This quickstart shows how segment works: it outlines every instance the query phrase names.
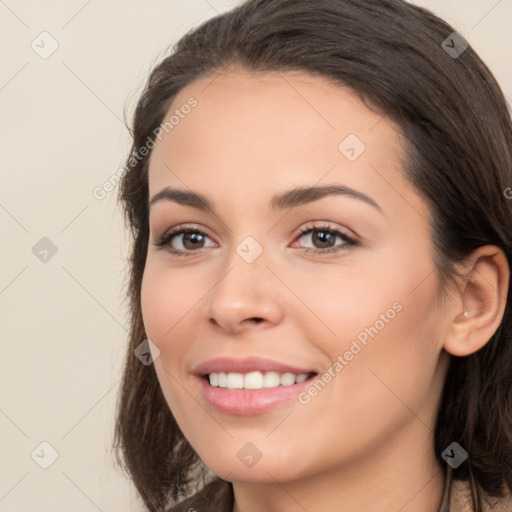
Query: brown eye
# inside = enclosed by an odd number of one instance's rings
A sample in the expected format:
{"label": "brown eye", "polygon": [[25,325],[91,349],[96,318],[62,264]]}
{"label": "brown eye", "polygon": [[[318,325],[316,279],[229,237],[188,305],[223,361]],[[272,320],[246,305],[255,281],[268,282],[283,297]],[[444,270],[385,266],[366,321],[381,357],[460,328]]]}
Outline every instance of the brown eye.
{"label": "brown eye", "polygon": [[[298,238],[309,237],[314,247],[312,248],[306,248],[306,253],[312,251],[318,254],[331,254],[348,247],[357,245],[356,241],[344,233],[337,229],[332,228],[328,226],[323,226],[317,227],[315,226],[301,231]],[[340,247],[335,248],[336,240],[337,238],[342,240],[343,242]]]}
{"label": "brown eye", "polygon": [[[196,249],[201,249],[205,247],[204,243],[206,238],[211,238],[205,233],[198,229],[178,227],[171,230],[162,236],[158,242],[153,245],[160,247],[169,246],[169,251],[174,254],[181,255],[189,255],[189,253],[200,252]],[[182,247],[175,247],[173,243],[177,239],[177,245],[181,244]]]}

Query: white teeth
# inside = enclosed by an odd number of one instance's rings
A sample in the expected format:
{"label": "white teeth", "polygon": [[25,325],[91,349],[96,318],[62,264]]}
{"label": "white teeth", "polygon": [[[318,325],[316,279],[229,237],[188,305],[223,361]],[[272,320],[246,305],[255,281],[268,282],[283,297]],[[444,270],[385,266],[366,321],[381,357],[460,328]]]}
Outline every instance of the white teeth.
{"label": "white teeth", "polygon": [[296,377],[296,382],[298,383],[302,382],[306,380],[308,375],[306,374],[301,374]]}
{"label": "white teeth", "polygon": [[247,389],[260,389],[263,387],[264,379],[262,373],[258,371],[254,371],[246,374],[244,378],[244,387]]}
{"label": "white teeth", "polygon": [[295,380],[296,376],[294,374],[290,373],[285,373],[280,376],[280,384],[283,386],[287,386],[295,384]]}
{"label": "white teeth", "polygon": [[219,374],[217,373],[213,373],[209,375],[209,380],[211,385],[214,386],[218,386],[219,384]]}
{"label": "white teeth", "polygon": [[227,377],[226,373],[222,372],[217,374],[218,376],[218,381],[217,385],[220,387],[227,387]]}
{"label": "white teeth", "polygon": [[263,382],[263,387],[267,388],[271,388],[276,387],[280,385],[280,377],[278,373],[276,372],[268,372],[264,375]]}
{"label": "white teeth", "polygon": [[288,386],[305,381],[309,374],[305,373],[297,375],[289,372],[280,374],[277,372],[269,372],[263,373],[259,371],[254,371],[246,374],[236,373],[213,372],[208,375],[209,379],[210,385],[217,387],[232,389],[251,389],[274,388],[278,386]]}
{"label": "white teeth", "polygon": [[227,387],[231,389],[242,389],[244,386],[244,375],[240,373],[228,373],[227,376]]}

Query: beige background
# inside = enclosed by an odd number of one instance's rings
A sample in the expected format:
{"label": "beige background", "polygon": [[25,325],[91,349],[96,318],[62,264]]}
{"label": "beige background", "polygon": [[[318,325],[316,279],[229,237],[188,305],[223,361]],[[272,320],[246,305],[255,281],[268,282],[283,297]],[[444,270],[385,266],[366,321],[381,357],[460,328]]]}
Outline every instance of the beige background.
{"label": "beige background", "polygon": [[[122,273],[127,246],[114,190],[101,200],[94,198],[93,189],[101,186],[121,167],[130,142],[123,121],[124,110],[131,112],[149,70],[171,43],[195,25],[238,2],[225,0],[175,0],[161,1],[68,0],[64,1],[0,0],[0,35],[2,59],[0,69],[0,151],[1,159],[0,222],[1,229],[0,306],[1,315],[0,400],[0,511],[39,512],[75,511],[130,512],[144,510],[129,482],[113,468],[110,450],[114,414],[127,334],[127,324]],[[512,0],[427,0],[414,2],[429,8],[449,21],[477,50],[496,75],[508,98],[512,98]],[[37,258],[31,249],[46,236],[58,250],[53,256],[40,251]],[[59,455],[46,470],[39,465],[52,463],[52,450],[41,442],[49,443]],[[39,55],[52,49],[53,39],[59,46],[47,59]],[[52,36],[38,36],[45,30]]]}

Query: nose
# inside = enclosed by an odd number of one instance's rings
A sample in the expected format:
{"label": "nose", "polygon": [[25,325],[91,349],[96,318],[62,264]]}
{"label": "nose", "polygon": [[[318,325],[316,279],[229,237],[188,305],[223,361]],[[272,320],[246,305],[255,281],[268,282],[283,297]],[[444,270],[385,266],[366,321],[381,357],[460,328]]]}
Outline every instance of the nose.
{"label": "nose", "polygon": [[234,334],[251,327],[257,326],[264,328],[278,324],[283,318],[283,284],[268,267],[263,254],[250,264],[245,261],[234,251],[234,256],[230,259],[228,268],[216,282],[209,294],[205,309],[205,314],[208,322],[227,333]]}

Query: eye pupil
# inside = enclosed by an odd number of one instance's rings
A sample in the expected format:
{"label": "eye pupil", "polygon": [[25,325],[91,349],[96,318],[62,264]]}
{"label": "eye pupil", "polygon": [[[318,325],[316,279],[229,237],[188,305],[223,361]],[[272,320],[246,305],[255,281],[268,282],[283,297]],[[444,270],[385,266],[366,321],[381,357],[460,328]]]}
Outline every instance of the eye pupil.
{"label": "eye pupil", "polygon": [[[334,236],[333,234],[326,231],[318,231],[318,230],[313,232],[313,242],[318,242],[321,244],[328,242],[326,243],[328,244],[323,247],[332,247],[334,240]],[[330,238],[330,243],[328,243]]]}
{"label": "eye pupil", "polygon": [[196,232],[187,232],[183,234],[183,244],[186,248],[186,243],[192,241],[196,242],[197,243],[192,243],[192,248],[197,247],[198,247],[198,241],[202,241],[197,239],[202,237],[204,236]]}

